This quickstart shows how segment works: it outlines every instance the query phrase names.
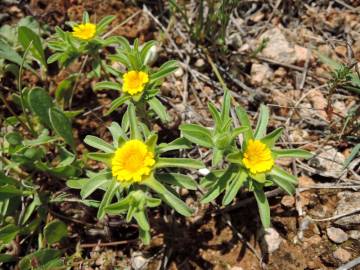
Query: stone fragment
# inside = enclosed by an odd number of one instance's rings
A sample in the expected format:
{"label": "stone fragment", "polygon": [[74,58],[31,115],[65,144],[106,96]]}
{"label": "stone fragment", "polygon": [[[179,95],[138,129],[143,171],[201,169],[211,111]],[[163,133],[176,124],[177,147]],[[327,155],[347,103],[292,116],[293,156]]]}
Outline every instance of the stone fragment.
{"label": "stone fragment", "polygon": [[334,258],[335,258],[342,262],[343,263],[344,263],[348,262],[351,258],[351,253],[346,250],[343,248],[339,247],[333,254]]}
{"label": "stone fragment", "polygon": [[267,228],[269,229],[265,229],[264,238],[263,237],[264,243],[264,244],[266,247],[268,252],[271,253],[272,253],[278,249],[279,249],[280,245],[281,244],[283,240],[277,231],[273,228]]}
{"label": "stone fragment", "polygon": [[264,83],[264,82],[272,77],[273,73],[272,69],[266,64],[261,64],[253,63],[251,67],[251,81],[253,85],[260,85]]}
{"label": "stone fragment", "polygon": [[340,244],[348,240],[348,236],[342,229],[333,227],[329,227],[331,228],[327,228],[326,233],[327,231],[327,236],[328,236],[330,240],[338,244]]}

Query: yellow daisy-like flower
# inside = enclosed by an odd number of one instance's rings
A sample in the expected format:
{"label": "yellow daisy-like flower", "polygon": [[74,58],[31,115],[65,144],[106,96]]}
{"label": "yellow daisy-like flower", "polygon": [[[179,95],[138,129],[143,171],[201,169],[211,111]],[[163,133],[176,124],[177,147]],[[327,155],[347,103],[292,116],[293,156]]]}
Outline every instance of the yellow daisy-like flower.
{"label": "yellow daisy-like flower", "polygon": [[127,72],[123,76],[123,92],[127,93],[131,95],[134,95],[143,91],[145,86],[145,84],[149,82],[149,78],[148,74],[142,71],[133,71],[135,70]]}
{"label": "yellow daisy-like flower", "polygon": [[271,152],[268,146],[260,141],[261,140],[249,140],[247,146],[245,153],[244,151],[244,156],[242,160],[246,168],[249,169],[252,174],[263,173],[270,170],[273,166],[274,165],[274,161],[272,157]]}
{"label": "yellow daisy-like flower", "polygon": [[131,182],[129,183],[140,182],[143,178],[143,176],[149,175],[152,169],[152,166],[155,164],[154,153],[150,151],[145,143],[139,140],[129,140],[116,150],[113,158],[112,159],[112,174],[118,181],[123,182]]}
{"label": "yellow daisy-like flower", "polygon": [[87,23],[83,24],[80,24],[76,26],[74,26],[72,34],[75,37],[84,40],[88,40],[94,37],[96,33],[96,25],[91,23]]}

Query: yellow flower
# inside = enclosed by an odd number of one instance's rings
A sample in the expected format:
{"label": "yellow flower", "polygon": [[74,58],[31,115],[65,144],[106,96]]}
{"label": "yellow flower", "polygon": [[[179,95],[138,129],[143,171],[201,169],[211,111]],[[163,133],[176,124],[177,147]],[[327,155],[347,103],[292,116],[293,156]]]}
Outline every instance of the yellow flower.
{"label": "yellow flower", "polygon": [[112,174],[118,181],[123,182],[131,182],[129,183],[140,182],[143,178],[143,176],[149,175],[155,162],[154,157],[154,153],[150,151],[145,143],[139,140],[129,140],[116,150],[113,158],[112,159]]}
{"label": "yellow flower", "polygon": [[129,71],[123,75],[123,92],[127,93],[131,95],[134,95],[143,91],[144,89],[145,84],[149,81],[149,77],[148,74],[142,71]]}
{"label": "yellow flower", "polygon": [[83,24],[80,24],[74,27],[73,30],[72,34],[73,36],[83,40],[88,40],[94,37],[96,33],[96,25],[91,23],[87,23]]}
{"label": "yellow flower", "polygon": [[270,170],[273,166],[274,165],[274,161],[272,157],[271,152],[267,145],[263,143],[259,140],[249,140],[247,146],[245,153],[244,151],[244,156],[242,160],[246,168],[249,169],[252,174],[263,173]]}

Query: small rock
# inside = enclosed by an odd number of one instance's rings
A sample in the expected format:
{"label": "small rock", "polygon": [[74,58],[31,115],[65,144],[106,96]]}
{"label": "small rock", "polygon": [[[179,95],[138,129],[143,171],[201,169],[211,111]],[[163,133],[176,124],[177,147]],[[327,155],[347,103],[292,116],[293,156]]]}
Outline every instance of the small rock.
{"label": "small rock", "polygon": [[333,227],[329,227],[331,228],[327,228],[327,234],[330,240],[338,244],[342,243],[348,240],[348,236],[342,229]]}
{"label": "small rock", "polygon": [[295,45],[294,50],[295,48],[296,62],[297,64],[301,66],[304,66],[309,56],[309,63],[311,59],[311,57],[312,59],[310,50],[308,53],[308,49],[301,46]]}
{"label": "small rock", "polygon": [[183,76],[184,72],[182,68],[180,67],[174,72],[174,76],[177,78],[181,78]]}
{"label": "small rock", "polygon": [[261,55],[268,58],[278,61],[285,64],[291,64],[295,63],[296,59],[295,49],[290,44],[286,39],[280,28],[277,27],[269,30],[262,34],[258,41],[259,44],[265,40],[267,40],[266,47],[262,50]]}
{"label": "small rock", "polygon": [[211,171],[206,168],[202,168],[198,170],[199,173],[204,176],[208,175],[210,172]]}
{"label": "small rock", "polygon": [[293,206],[295,204],[295,200],[294,196],[286,195],[282,198],[281,203],[282,205],[286,207],[290,207],[289,208]]}
{"label": "small rock", "polygon": [[238,266],[233,266],[233,267],[229,269],[231,270],[243,270],[243,268]]}
{"label": "small rock", "polygon": [[303,188],[315,185],[315,183],[312,178],[311,178],[307,176],[303,175],[303,176],[298,177],[298,186],[301,188]]}
{"label": "small rock", "polygon": [[[334,215],[339,215],[343,214],[348,213],[359,207],[360,203],[360,192],[341,192],[337,194],[340,199],[338,202]],[[350,215],[340,218],[335,221],[336,224],[341,226],[348,227],[360,224],[360,213],[355,213],[357,214]]]}
{"label": "small rock", "polygon": [[339,247],[333,254],[334,257],[344,263],[349,261],[351,258],[351,253],[344,249],[340,247]]}
{"label": "small rock", "polygon": [[202,58],[198,58],[195,63],[195,65],[194,63],[195,67],[199,68],[200,69],[204,67],[205,66],[205,62]]}
{"label": "small rock", "polygon": [[240,47],[243,45],[243,41],[240,34],[236,33],[231,34],[227,39],[226,42],[229,46],[230,45],[236,49],[242,48]]}
{"label": "small rock", "polygon": [[353,230],[349,231],[349,237],[352,239],[356,240],[360,240],[360,231],[358,230]]}
{"label": "small rock", "polygon": [[345,158],[343,154],[331,146],[329,147],[325,147],[323,148],[321,153],[313,158],[309,161],[310,165],[315,169],[316,169],[316,173],[326,177],[329,177],[338,178],[342,176],[344,171],[344,167],[343,165],[345,161]]}
{"label": "small rock", "polygon": [[279,249],[280,245],[283,240],[280,236],[278,232],[273,228],[267,228],[269,229],[265,229],[265,232],[263,240],[264,240],[264,243],[266,246],[268,253],[271,253]]}
{"label": "small rock", "polygon": [[131,265],[134,270],[146,269],[145,268],[145,267],[148,262],[149,261],[145,258],[143,256],[141,252],[135,252],[132,254],[131,261]]}
{"label": "small rock", "polygon": [[273,74],[273,72],[269,65],[265,64],[261,64],[253,63],[251,67],[251,80],[252,84],[256,85],[260,85],[264,83],[264,81],[271,78]]}

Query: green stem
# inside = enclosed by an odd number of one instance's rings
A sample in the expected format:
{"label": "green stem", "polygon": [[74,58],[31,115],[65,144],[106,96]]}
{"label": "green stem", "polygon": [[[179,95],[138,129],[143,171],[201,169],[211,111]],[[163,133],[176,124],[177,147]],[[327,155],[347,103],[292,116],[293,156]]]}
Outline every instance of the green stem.
{"label": "green stem", "polygon": [[20,66],[18,78],[18,88],[20,96],[20,101],[23,113],[24,113],[26,121],[28,125],[30,131],[33,136],[37,135],[36,134],[35,130],[34,130],[31,122],[29,116],[26,111],[23,93],[22,88],[21,78],[22,76],[23,68],[26,58],[27,55],[32,45],[32,40],[29,45],[26,49],[23,55],[23,58]]}

